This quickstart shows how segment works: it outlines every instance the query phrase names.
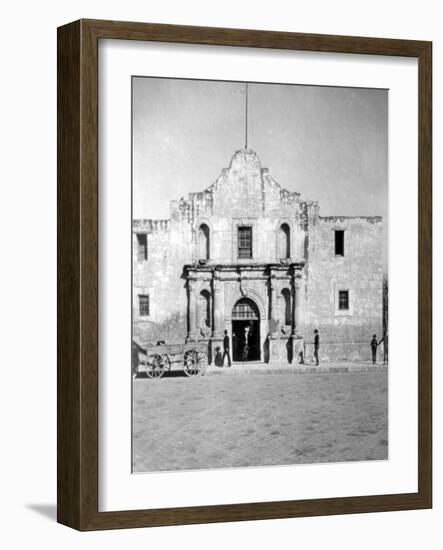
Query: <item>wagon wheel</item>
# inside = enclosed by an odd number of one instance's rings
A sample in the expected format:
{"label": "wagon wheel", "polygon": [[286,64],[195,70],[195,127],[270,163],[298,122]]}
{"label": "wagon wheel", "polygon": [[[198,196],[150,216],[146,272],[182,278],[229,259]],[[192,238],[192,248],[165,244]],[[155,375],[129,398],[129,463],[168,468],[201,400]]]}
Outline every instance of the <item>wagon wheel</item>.
{"label": "wagon wheel", "polygon": [[162,356],[157,354],[151,357],[147,358],[145,365],[145,372],[149,378],[160,378],[164,374],[165,370],[169,368],[169,360],[167,356]]}
{"label": "wagon wheel", "polygon": [[184,360],[184,371],[187,376],[196,376],[203,375],[206,369],[207,364],[206,359],[206,354],[202,352],[198,352],[194,350],[191,350],[185,353]]}

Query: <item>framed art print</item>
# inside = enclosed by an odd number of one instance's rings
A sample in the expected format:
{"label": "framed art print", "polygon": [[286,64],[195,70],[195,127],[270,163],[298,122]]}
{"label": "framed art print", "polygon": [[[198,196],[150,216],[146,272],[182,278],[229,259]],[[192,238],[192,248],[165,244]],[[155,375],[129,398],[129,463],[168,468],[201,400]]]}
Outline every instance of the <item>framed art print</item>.
{"label": "framed art print", "polygon": [[432,502],[431,333],[431,42],[83,20],[58,28],[58,521],[71,527],[86,530],[429,508]]}

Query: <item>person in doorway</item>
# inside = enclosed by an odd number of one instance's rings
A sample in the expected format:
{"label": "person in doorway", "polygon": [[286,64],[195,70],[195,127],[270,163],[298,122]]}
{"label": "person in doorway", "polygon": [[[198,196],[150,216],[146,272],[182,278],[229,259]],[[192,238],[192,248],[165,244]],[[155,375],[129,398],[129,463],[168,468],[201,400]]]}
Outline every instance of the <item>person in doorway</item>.
{"label": "person in doorway", "polygon": [[228,331],[226,330],[224,331],[223,346],[223,355],[222,366],[224,366],[225,361],[225,357],[227,357],[228,361],[228,367],[231,367],[230,346]]}
{"label": "person in doorway", "polygon": [[375,333],[370,343],[372,355],[372,364],[376,365],[377,355],[377,348],[378,344],[377,339]]}
{"label": "person in doorway", "polygon": [[319,333],[317,329],[315,329],[314,332],[314,357],[316,361],[316,366],[320,365],[319,364],[319,352],[320,342]]}
{"label": "person in doorway", "polygon": [[247,361],[249,357],[249,344],[250,328],[248,325],[244,330],[244,341],[242,351],[242,359],[243,361]]}

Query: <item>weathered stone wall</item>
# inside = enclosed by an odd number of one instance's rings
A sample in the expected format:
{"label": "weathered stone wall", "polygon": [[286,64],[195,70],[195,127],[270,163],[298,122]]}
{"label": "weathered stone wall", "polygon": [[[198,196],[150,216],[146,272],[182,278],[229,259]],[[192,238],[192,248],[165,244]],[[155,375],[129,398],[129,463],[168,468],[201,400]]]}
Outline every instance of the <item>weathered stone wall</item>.
{"label": "weathered stone wall", "polygon": [[[185,266],[201,265],[198,235],[201,224],[209,226],[210,251],[209,259],[202,263],[210,270],[218,266],[248,266],[270,264],[306,264],[298,292],[298,304],[302,313],[297,331],[304,336],[309,356],[314,327],[321,332],[321,360],[366,359],[370,356],[369,342],[374,332],[381,337],[382,317],[382,222],[380,218],[320,218],[318,202],[301,201],[298,193],[287,191],[274,181],[266,168],[262,168],[256,154],[249,150],[239,150],[232,159],[230,165],[208,189],[170,203],[170,220],[135,220],[133,226],[133,303],[134,339],[141,344],[162,339],[171,342],[183,342],[188,334],[188,290],[186,286]],[[280,337],[274,340],[275,350],[283,357],[290,346],[291,330],[286,325],[283,290],[292,291],[288,280],[277,280],[275,284],[276,316],[280,322]],[[271,309],[269,282],[263,277],[249,283],[250,290],[265,311],[261,320],[261,339],[263,347],[270,331]],[[240,283],[234,279],[222,283],[224,327],[230,330],[231,311],[236,298],[241,296]],[[251,225],[253,237],[253,259],[238,259],[238,225]],[[290,257],[281,262],[278,243],[279,229],[284,222],[290,229]],[[351,297],[352,312],[337,312],[337,293],[339,289],[349,289]],[[334,232],[337,228],[345,230],[345,256],[337,257],[334,250]],[[137,233],[147,233],[148,261],[139,261],[137,251]],[[150,298],[150,316],[139,316],[138,294],[147,294]],[[196,300],[202,288],[212,292],[211,283],[196,280],[195,284]]]}
{"label": "weathered stone wall", "polygon": [[[185,283],[183,276],[183,267],[189,260],[189,251],[191,247],[192,234],[186,223],[173,220],[139,220],[134,222],[133,249],[133,301],[134,339],[140,343],[155,342],[162,339],[172,342],[178,342],[183,341],[186,335],[186,319],[187,305]],[[147,261],[139,261],[137,255],[137,242],[136,233],[147,233],[148,254]],[[148,294],[150,299],[150,316],[140,318],[138,294]]]}
{"label": "weathered stone wall", "polygon": [[[319,329],[321,343],[320,356],[322,360],[369,360],[371,355],[369,342],[374,334],[382,338],[383,300],[383,225],[381,217],[331,217],[323,218],[315,215],[309,219],[308,232],[308,255],[305,273],[306,279],[304,317],[304,330],[308,356],[313,354],[313,329]],[[338,306],[338,290],[349,290],[350,306],[349,311],[339,311]],[[336,256],[334,230],[344,230],[344,256]]]}
{"label": "weathered stone wall", "polygon": [[239,261],[237,257],[237,225],[250,225],[253,229],[253,260],[240,260],[240,263],[263,262],[275,262],[277,258],[277,229],[283,223],[287,223],[291,230],[291,257],[298,259],[304,256],[304,221],[301,215],[299,194],[287,191],[274,181],[266,168],[262,168],[256,154],[249,150],[240,150],[234,156],[229,167],[223,170],[215,183],[203,192],[190,194],[187,200],[183,199],[171,202],[171,220],[188,224],[191,229],[194,245],[189,252],[189,258],[195,261],[197,248],[196,243],[198,229],[203,222],[210,228],[211,251],[210,258],[213,263],[235,263]]}
{"label": "weathered stone wall", "polygon": [[[305,222],[301,215],[299,194],[287,191],[272,179],[267,169],[262,167],[255,153],[249,150],[241,150],[235,154],[229,167],[223,170],[215,183],[203,192],[190,194],[187,199],[182,198],[178,201],[170,201],[170,220],[135,220],[133,226],[133,279],[134,283],[133,302],[134,338],[141,342],[154,341],[165,339],[169,341],[183,341],[187,332],[187,301],[183,267],[198,261],[198,251],[197,236],[200,225],[206,223],[210,229],[210,264],[227,264],[238,263],[243,265],[277,261],[277,230],[282,223],[287,223],[291,230],[291,259],[300,259],[304,256]],[[253,258],[238,260],[237,255],[237,225],[251,225],[253,233]],[[136,233],[147,233],[148,259],[143,262],[138,261]],[[150,316],[145,318],[139,317],[138,294],[148,294],[150,298]]]}

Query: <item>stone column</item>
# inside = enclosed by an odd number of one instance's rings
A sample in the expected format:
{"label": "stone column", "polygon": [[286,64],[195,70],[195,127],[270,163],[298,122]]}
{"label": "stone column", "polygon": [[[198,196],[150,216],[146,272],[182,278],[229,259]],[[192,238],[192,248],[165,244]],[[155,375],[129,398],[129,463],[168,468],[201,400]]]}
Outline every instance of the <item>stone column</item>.
{"label": "stone column", "polygon": [[271,313],[271,328],[272,328],[271,332],[274,333],[276,332],[276,328],[278,321],[277,293],[276,290],[276,282],[275,278],[271,273],[269,281],[270,289]]}
{"label": "stone column", "polygon": [[302,319],[303,321],[302,312],[301,287],[302,287],[299,281],[295,281],[293,286],[294,292],[294,322],[293,333],[298,336],[302,336]]}
{"label": "stone column", "polygon": [[214,319],[213,334],[213,338],[221,338],[223,334],[224,318],[224,290],[223,283],[216,274],[214,274],[213,283],[213,315]]}
{"label": "stone column", "polygon": [[200,336],[200,332],[202,315],[201,309],[200,288],[200,284],[198,280],[195,283],[194,289],[195,301],[195,323],[197,336]]}
{"label": "stone column", "polygon": [[193,279],[188,279],[188,331],[187,340],[192,341],[196,340],[196,305],[195,282]]}

